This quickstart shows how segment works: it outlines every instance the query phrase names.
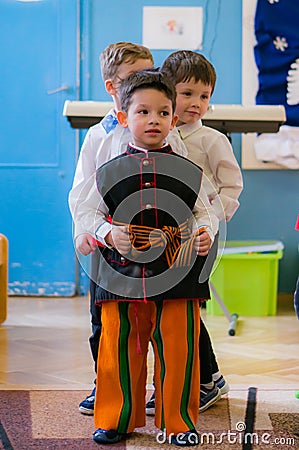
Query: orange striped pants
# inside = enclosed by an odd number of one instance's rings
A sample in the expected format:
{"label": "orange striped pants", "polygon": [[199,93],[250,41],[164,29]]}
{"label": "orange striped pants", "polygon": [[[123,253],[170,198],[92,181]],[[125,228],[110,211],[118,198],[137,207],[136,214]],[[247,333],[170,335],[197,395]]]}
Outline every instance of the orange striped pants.
{"label": "orange striped pants", "polygon": [[94,419],[96,428],[113,429],[121,433],[132,432],[135,428],[144,426],[146,421],[145,406],[148,344],[152,341],[155,359],[155,369],[154,374],[156,399],[155,425],[162,430],[166,430],[166,434],[184,432],[195,428],[198,415],[200,391],[198,344],[199,340],[200,310],[198,301],[184,300],[140,303],[116,302],[102,303],[102,330],[99,348]]}

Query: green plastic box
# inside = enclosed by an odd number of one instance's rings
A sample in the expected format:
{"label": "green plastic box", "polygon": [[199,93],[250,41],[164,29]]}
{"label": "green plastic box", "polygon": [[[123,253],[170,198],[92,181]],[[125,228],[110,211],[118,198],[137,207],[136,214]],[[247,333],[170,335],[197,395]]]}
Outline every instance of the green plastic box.
{"label": "green plastic box", "polygon": [[[218,256],[215,262],[212,275],[210,281],[227,308],[230,314],[236,313],[240,316],[270,316],[276,314],[277,304],[278,262],[283,256],[283,244],[279,241],[227,241],[224,248],[221,249],[221,242],[219,246]],[[211,300],[206,302],[207,313],[213,315],[222,315],[224,314],[216,299],[212,296]]]}

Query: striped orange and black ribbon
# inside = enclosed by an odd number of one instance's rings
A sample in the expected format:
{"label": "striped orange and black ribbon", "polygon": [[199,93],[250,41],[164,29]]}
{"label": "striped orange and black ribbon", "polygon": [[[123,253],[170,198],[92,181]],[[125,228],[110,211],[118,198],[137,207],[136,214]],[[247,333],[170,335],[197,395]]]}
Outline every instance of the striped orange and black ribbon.
{"label": "striped orange and black ribbon", "polygon": [[186,221],[177,227],[165,226],[159,229],[147,226],[127,224],[119,222],[113,222],[114,225],[123,226],[127,227],[130,237],[133,249],[139,251],[143,251],[147,250],[151,247],[155,248],[160,247],[165,247],[165,256],[169,267],[175,267],[190,266],[192,258],[193,245],[195,238],[206,230],[206,226],[199,229],[192,235],[191,231],[188,225],[188,221]]}

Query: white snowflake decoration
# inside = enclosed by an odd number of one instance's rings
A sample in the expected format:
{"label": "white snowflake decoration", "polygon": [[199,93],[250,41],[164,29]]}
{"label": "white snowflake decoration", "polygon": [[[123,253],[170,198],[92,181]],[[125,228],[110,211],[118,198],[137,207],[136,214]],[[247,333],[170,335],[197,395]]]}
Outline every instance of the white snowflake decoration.
{"label": "white snowflake decoration", "polygon": [[281,51],[285,51],[285,50],[288,46],[288,45],[287,41],[285,37],[282,37],[276,36],[275,41],[274,39],[273,43],[276,49]]}
{"label": "white snowflake decoration", "polygon": [[279,3],[280,0],[268,0],[268,1],[270,4]]}
{"label": "white snowflake decoration", "polygon": [[287,81],[287,103],[290,105],[295,105],[299,104],[299,58],[298,58],[291,64],[290,69],[288,72]]}

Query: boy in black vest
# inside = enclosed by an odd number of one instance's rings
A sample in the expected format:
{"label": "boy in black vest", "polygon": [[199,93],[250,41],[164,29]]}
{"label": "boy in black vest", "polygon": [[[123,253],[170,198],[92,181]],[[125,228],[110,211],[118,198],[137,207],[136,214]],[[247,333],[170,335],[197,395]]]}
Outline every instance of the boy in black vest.
{"label": "boy in black vest", "polygon": [[148,345],[152,340],[155,356],[155,377],[156,400],[155,423],[165,434],[171,443],[182,446],[198,444],[198,436],[195,430],[199,405],[199,365],[198,350],[200,310],[198,300],[206,300],[209,296],[208,282],[198,284],[198,278],[215,235],[218,230],[218,221],[204,193],[200,189],[202,174],[200,168],[183,157],[174,153],[166,141],[167,134],[175,125],[177,119],[174,115],[176,91],[162,73],[156,70],[147,70],[130,75],[120,87],[121,110],[116,117],[123,127],[129,127],[133,139],[125,152],[97,169],[97,188],[89,193],[82,218],[83,224],[95,238],[103,244],[97,282],[96,300],[102,307],[102,331],[100,343],[101,364],[98,365],[95,410],[95,431],[93,439],[100,444],[116,443],[123,439],[136,428],[145,425],[146,366]]}

